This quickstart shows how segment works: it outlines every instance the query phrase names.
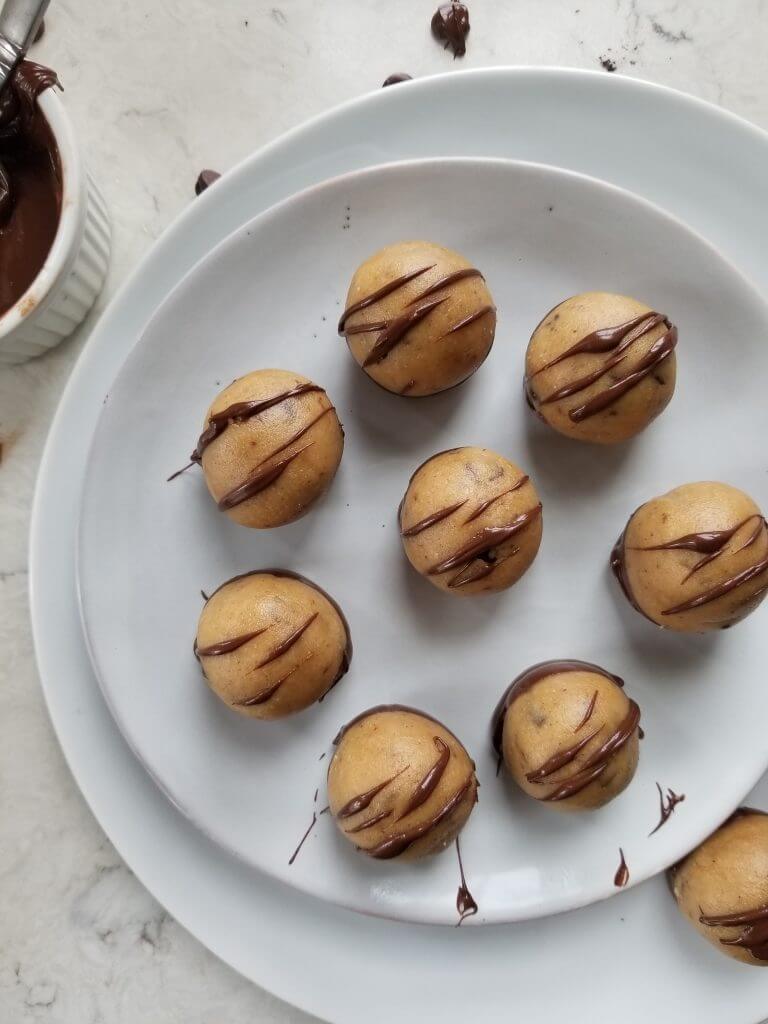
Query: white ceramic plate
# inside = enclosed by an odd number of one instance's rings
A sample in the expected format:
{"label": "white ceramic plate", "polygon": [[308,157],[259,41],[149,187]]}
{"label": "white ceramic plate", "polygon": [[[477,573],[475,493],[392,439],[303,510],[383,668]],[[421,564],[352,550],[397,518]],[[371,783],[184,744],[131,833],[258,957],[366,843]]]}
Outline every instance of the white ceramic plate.
{"label": "white ceramic plate", "polygon": [[[645,1024],[652,1016],[676,1024],[696,1018],[698,1024],[756,1024],[768,1010],[768,978],[707,950],[675,912],[660,878],[584,911],[506,928],[431,931],[427,957],[422,929],[350,914],[297,894],[224,855],[168,803],[124,743],[96,685],[83,639],[76,605],[73,539],[87,452],[105,391],[163,296],[201,256],[246,218],[298,189],[372,161],[450,153],[527,157],[595,173],[638,191],[679,214],[713,240],[764,288],[768,288],[766,263],[768,135],[720,109],[674,91],[603,73],[528,68],[470,72],[407,84],[407,98],[394,89],[365,96],[306,125],[255,155],[192,205],[148,255],[103,316],[71,378],[53,425],[41,468],[32,524],[30,582],[36,653],[47,704],[65,756],[91,808],[130,867],[173,916],[227,963],[279,996],[337,1024],[359,1024],[361,992],[377,993],[366,1001],[366,1015],[373,1024],[388,1023],[404,1007],[445,1024],[495,1018],[511,993],[531,1024],[548,1024],[566,1014],[571,1024],[593,1024],[596,1015],[593,976],[582,964],[611,960],[601,979],[600,1013],[630,1024]],[[669,141],[661,174],[655,147],[636,147],[638,130],[660,132]],[[768,807],[766,777],[748,802]],[[438,111],[456,111],[448,137]],[[437,996],[450,976],[459,979],[441,1000]],[[607,131],[616,142],[606,153],[601,145]],[[552,964],[557,962],[557,984],[552,984]],[[381,985],[384,974],[398,983]]]}
{"label": "white ceramic plate", "polygon": [[[361,858],[323,818],[295,864],[288,861],[311,816],[313,792],[323,788],[327,762],[317,762],[342,724],[367,706],[394,701],[428,710],[456,730],[478,763],[482,799],[464,834],[464,856],[483,922],[518,920],[580,906],[612,894],[621,846],[636,882],[662,869],[722,820],[766,768],[762,733],[768,698],[760,670],[768,642],[759,614],[732,633],[698,639],[663,633],[629,610],[606,570],[611,542],[640,501],[688,479],[725,478],[765,499],[750,447],[734,445],[733,438],[763,436],[768,420],[762,398],[768,311],[755,291],[701,239],[647,203],[595,180],[541,166],[495,161],[429,161],[361,171],[307,191],[245,225],[202,261],[161,307],[112,387],[98,427],[85,486],[80,538],[80,590],[88,642],[103,690],[130,745],[172,800],[207,834],[255,867],[338,905],[413,921],[456,923],[457,864],[447,856],[415,868]],[[536,323],[562,297],[592,288],[635,294],[671,317],[680,329],[678,390],[670,410],[635,443],[610,450],[568,443],[534,421],[522,400],[520,381],[525,342]],[[410,401],[383,392],[360,373],[335,329],[350,273],[363,258],[389,241],[411,236],[438,239],[469,255],[485,275],[500,314],[495,345],[486,365],[467,385],[432,400]],[[253,533],[218,514],[197,471],[166,483],[192,448],[216,385],[256,367],[294,368],[326,386],[346,425],[346,449],[340,473],[324,503],[292,527]],[[225,710],[202,683],[191,649],[203,590],[250,568],[274,565],[300,571],[333,593],[348,614],[356,649],[350,673],[322,705],[282,723],[252,722]],[[530,664],[550,657],[585,657],[621,674],[643,710],[645,735],[637,777],[624,795],[598,814],[575,817],[558,815],[498,782],[487,738],[490,713],[510,679]],[[402,554],[394,514],[412,470],[433,452],[462,444],[480,444],[505,453],[531,473],[544,502],[544,542],[534,567],[518,586],[503,595],[468,601],[439,593],[412,572]],[[686,800],[662,831],[648,838],[659,817],[656,782],[686,794]],[[710,755],[713,733],[730,771]],[[724,390],[740,399],[720,418]],[[445,219],[459,195],[462,213]],[[730,714],[722,716],[726,678]]]}

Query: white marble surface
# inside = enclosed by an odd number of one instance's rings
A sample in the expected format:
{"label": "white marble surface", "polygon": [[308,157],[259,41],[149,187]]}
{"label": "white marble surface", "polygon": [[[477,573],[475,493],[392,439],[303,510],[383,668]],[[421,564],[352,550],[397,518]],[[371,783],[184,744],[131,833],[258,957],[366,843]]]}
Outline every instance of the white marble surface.
{"label": "white marble surface", "polygon": [[[19,368],[0,368],[0,924],[0,1024],[44,1021],[53,1024],[243,1024],[254,1021],[298,1024],[311,1019],[252,986],[215,959],[165,914],[125,867],[84,804],[66,768],[47,718],[35,672],[27,609],[27,528],[36,468],[53,411],[67,377],[88,334],[88,325],[53,354]],[[195,178],[203,166],[225,170],[245,155],[307,117],[378,85],[389,74],[400,69],[418,76],[451,69],[453,62],[429,37],[428,24],[436,0],[165,0],[160,4],[146,0],[53,0],[45,36],[32,55],[57,67],[66,89],[65,100],[115,221],[114,260],[102,305],[154,240],[192,198]],[[470,0],[473,29],[463,67],[512,64],[600,67],[600,58],[616,61],[617,71],[673,86],[721,104],[768,129],[768,3],[759,0]]]}

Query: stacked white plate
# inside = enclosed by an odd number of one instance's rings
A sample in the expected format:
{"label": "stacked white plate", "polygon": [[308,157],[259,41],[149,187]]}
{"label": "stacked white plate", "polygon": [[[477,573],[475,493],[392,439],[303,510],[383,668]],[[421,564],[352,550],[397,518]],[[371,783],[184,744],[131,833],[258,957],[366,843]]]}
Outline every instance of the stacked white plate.
{"label": "stacked white plate", "polygon": [[[722,256],[764,289],[768,283],[764,257],[768,137],[728,114],[679,94],[615,76],[539,69],[470,72],[412,83],[371,95],[311,123],[251,158],[197,201],[156,246],[103,317],[73,375],[55,420],[41,469],[32,528],[32,607],[39,665],[52,717],[75,776],[97,817],[127,862],[169,911],[216,953],[259,984],[318,1015],[335,1021],[388,1020],[404,1006],[428,1020],[496,1019],[511,1010],[532,1021],[609,1019],[683,1021],[754,1023],[768,1011],[768,978],[714,954],[681,922],[660,878],[587,909],[534,922],[461,929],[424,928],[352,914],[333,903],[407,919],[449,921],[444,909],[448,875],[437,870],[415,887],[392,871],[354,875],[348,888],[335,865],[339,852],[327,836],[307,851],[309,868],[291,878],[268,848],[256,857],[231,808],[189,804],[196,791],[177,792],[190,750],[149,740],[137,706],[127,707],[123,672],[136,677],[129,656],[114,658],[115,638],[87,556],[95,549],[99,507],[89,474],[83,520],[81,581],[94,661],[121,727],[154,776],[191,818],[169,810],[166,798],[121,739],[91,669],[77,610],[73,545],[91,444],[102,404],[126,358],[142,336],[99,431],[119,414],[127,380],[160,351],[155,331],[184,295],[185,284],[167,298],[199,259],[259,213],[312,185],[356,169],[409,158],[465,156],[523,159],[592,175],[657,204],[703,235],[719,254],[671,219],[633,197],[545,168],[511,170],[505,165],[471,165],[488,190],[495,174],[530,183],[532,203],[553,190],[563,202],[563,221],[554,213],[552,246],[586,232],[600,207],[636,238],[641,225],[674,252],[678,292],[628,257],[634,277],[668,304],[676,299],[692,338],[708,329],[695,313],[710,284],[719,291],[720,338],[737,314],[747,365],[761,365],[763,302]],[[601,826],[600,854],[583,834],[573,837],[577,866],[558,870],[544,838],[526,854],[544,867],[531,886],[503,885],[500,849],[479,841],[476,861],[487,920],[510,921],[588,902],[609,894],[608,866],[655,776],[651,770],[636,780],[638,803]],[[684,734],[692,756],[677,763],[649,679],[645,705],[658,726],[641,758],[673,772],[686,771],[689,819],[648,854],[638,838],[635,880],[653,873],[713,827],[766,766],[757,732],[724,782],[706,774],[715,736],[705,728]],[[717,686],[724,669],[761,650],[759,612],[754,622],[732,632],[702,686],[703,722],[713,721],[724,701]],[[354,195],[363,204],[372,180],[380,191],[395,180],[415,203],[434,164],[328,185],[328,196]],[[189,279],[230,281],[226,261],[249,247],[242,230]],[[219,562],[194,564],[209,586],[241,567],[245,542],[223,543]],[[732,734],[766,711],[758,684],[738,690]],[[354,707],[351,684],[323,706],[324,735]],[[131,586],[116,602],[111,621],[137,613],[138,592]],[[186,399],[204,408],[209,367],[194,359],[200,376]],[[360,247],[347,250],[349,272],[376,232],[361,214]],[[521,204],[520,256],[537,249]],[[670,694],[681,728],[693,688]],[[255,223],[259,233],[287,223],[283,209]],[[696,394],[681,391],[681,409],[696,423]],[[733,404],[738,428],[749,424],[750,400]],[[549,305],[568,293],[568,274],[554,271],[548,286],[564,285]],[[672,658],[684,677],[691,650],[678,644]],[[462,229],[456,248],[482,248],[482,230],[475,240]],[[267,542],[256,550],[259,563],[279,553]],[[599,1014],[591,964],[601,964]],[[487,259],[500,279],[499,240]],[[573,650],[575,631],[565,655],[592,656],[596,648]],[[444,174],[465,175],[467,164],[445,164]],[[722,476],[716,429],[708,441]],[[429,688],[409,702],[430,706]],[[296,886],[332,901],[324,904],[288,886]],[[462,429],[478,422],[470,403]],[[746,460],[737,482],[750,490]],[[517,296],[498,281],[508,307]],[[692,458],[692,476],[703,476],[703,466]],[[629,476],[622,497],[632,511]],[[484,731],[473,726],[473,754]],[[519,314],[521,325],[543,293]],[[457,729],[467,708],[453,708]],[[215,739],[226,750],[227,731]],[[536,271],[547,261],[531,256]],[[652,237],[640,246],[649,257]]]}

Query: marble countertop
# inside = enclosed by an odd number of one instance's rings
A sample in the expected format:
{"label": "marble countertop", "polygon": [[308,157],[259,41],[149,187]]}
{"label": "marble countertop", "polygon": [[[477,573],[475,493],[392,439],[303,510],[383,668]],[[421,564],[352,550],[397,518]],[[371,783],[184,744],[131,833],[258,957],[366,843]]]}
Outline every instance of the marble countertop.
{"label": "marble countertop", "polygon": [[400,70],[419,76],[461,67],[513,64],[607,68],[677,88],[718,103],[768,129],[768,3],[759,0],[593,0],[469,0],[473,26],[466,58],[456,62],[429,37],[429,20],[436,0],[218,0],[133,0],[53,0],[45,35],[31,56],[56,67],[65,86],[64,99],[114,219],[114,258],[107,286],[97,308],[77,335],[48,356],[18,368],[0,368],[0,877],[0,1020],[5,1024],[181,1024],[268,1022],[295,1024],[312,1019],[249,984],[213,957],[163,911],[130,873],[86,807],[66,767],[51,728],[37,681],[27,609],[27,530],[35,476],[47,429],[65,382],[99,311],[150,245],[194,195],[194,181],[203,166],[223,171],[257,148],[308,117],[379,85],[387,75]]}

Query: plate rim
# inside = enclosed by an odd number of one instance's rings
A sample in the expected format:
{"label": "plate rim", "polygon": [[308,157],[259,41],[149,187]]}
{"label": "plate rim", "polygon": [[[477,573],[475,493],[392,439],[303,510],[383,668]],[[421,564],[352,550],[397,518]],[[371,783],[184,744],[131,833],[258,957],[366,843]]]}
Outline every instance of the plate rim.
{"label": "plate rim", "polygon": [[[665,222],[676,232],[687,236],[696,246],[705,250],[749,295],[768,325],[768,302],[742,271],[704,236],[674,214],[626,188],[584,173],[539,162],[510,158],[461,156],[406,159],[366,166],[319,181],[265,208],[222,238],[194,263],[160,303],[126,356],[110,386],[110,394],[134,360],[146,359],[145,336],[184,290],[189,293],[196,278],[242,235],[256,235],[264,226],[283,217],[297,204],[321,201],[324,193],[337,191],[346,184],[364,179],[420,171],[437,175],[445,166],[472,169],[494,168],[514,175],[519,171],[553,179],[576,180],[598,194],[611,193],[618,201],[639,208],[642,216],[650,215]],[[417,916],[394,905],[380,904],[361,907],[348,899],[335,900],[329,892],[311,890],[303,877],[297,884],[276,873],[275,867],[257,863],[192,810],[166,777],[162,779],[139,749],[121,717],[105,678],[105,667],[99,663],[93,631],[87,615],[81,557],[84,541],[84,506],[89,486],[93,485],[93,459],[102,425],[112,403],[104,402],[90,442],[78,505],[75,550],[75,582],[80,623],[91,665],[106,704],[120,732],[136,759],[165,797],[196,829],[228,855],[270,880],[276,880],[298,892],[348,911],[409,923],[448,927],[454,925],[453,915],[426,911]],[[516,923],[580,909],[615,896],[619,892],[607,882],[600,892],[585,899],[575,894],[553,901],[552,906],[491,911],[489,916],[468,921],[474,927]],[[694,837],[677,844],[677,853],[649,858],[650,868],[641,871],[634,867],[626,890],[657,875],[700,843],[723,817],[709,814],[716,823],[685,833]],[[739,803],[768,769],[768,751],[759,769],[745,781],[729,811]]]}

